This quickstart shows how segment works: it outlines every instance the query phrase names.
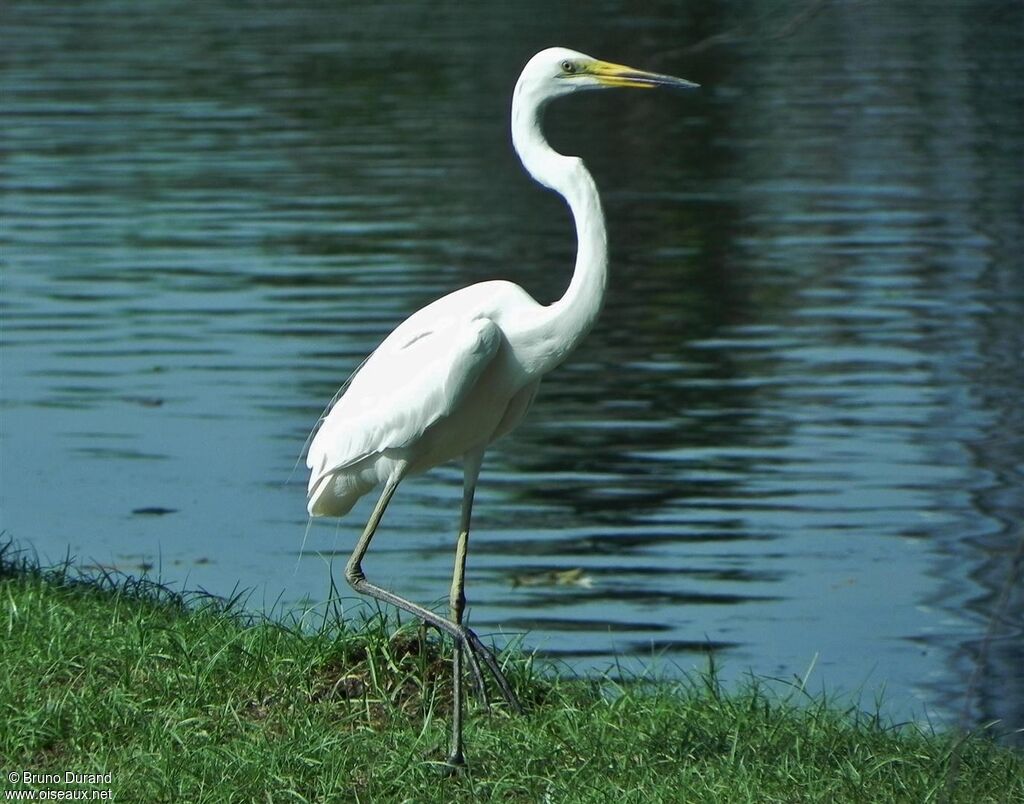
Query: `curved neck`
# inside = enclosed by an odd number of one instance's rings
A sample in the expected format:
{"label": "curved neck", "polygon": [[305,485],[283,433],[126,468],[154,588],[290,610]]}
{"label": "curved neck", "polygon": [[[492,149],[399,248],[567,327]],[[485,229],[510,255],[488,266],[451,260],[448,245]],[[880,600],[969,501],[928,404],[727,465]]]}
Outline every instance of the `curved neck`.
{"label": "curved neck", "polygon": [[607,281],[607,240],[603,214],[597,189],[591,176],[580,159],[559,154],[544,139],[539,124],[545,100],[536,98],[520,83],[513,94],[512,113],[512,136],[513,144],[525,168],[536,181],[562,195],[568,203],[575,222],[577,235],[577,257],[569,287],[561,298],[543,309],[530,328],[537,351],[535,357],[543,371],[553,368],[563,361],[591,329],[601,309]]}

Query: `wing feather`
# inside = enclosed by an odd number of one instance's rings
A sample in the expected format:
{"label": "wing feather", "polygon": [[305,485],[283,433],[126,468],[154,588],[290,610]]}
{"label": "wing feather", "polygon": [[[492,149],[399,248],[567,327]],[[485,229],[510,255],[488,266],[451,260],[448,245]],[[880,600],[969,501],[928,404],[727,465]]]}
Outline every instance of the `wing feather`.
{"label": "wing feather", "polygon": [[309,489],[311,494],[325,476],[335,474],[358,463],[373,454],[410,445],[432,424],[453,412],[471,389],[499,350],[503,337],[500,328],[488,317],[479,315],[468,320],[464,316],[426,317],[419,325],[414,316],[393,332],[366,361],[351,380],[349,387],[327,414],[308,448],[307,463],[311,470]]}

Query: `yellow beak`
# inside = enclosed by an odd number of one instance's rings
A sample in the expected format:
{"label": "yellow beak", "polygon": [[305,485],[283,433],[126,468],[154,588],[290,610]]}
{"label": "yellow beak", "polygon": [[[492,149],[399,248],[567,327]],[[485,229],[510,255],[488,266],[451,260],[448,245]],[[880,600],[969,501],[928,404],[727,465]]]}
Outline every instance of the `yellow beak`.
{"label": "yellow beak", "polygon": [[611,87],[646,88],[665,87],[681,89],[695,89],[701,85],[690,81],[672,76],[639,70],[623,65],[602,61],[598,61],[588,67],[587,72],[594,76],[601,84]]}

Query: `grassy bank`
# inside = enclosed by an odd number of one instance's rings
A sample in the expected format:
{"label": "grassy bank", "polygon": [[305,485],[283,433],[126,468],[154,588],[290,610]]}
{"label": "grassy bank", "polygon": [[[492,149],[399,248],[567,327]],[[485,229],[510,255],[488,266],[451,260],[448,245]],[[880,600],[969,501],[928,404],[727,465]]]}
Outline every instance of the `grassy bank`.
{"label": "grassy bank", "polygon": [[[41,571],[7,556],[0,567],[0,790],[111,790],[115,800],[135,802],[450,801],[881,801],[1024,801],[1024,757],[980,739],[924,734],[914,728],[892,729],[863,714],[836,711],[823,702],[787,702],[754,689],[726,695],[709,679],[678,685],[612,688],[585,681],[539,678],[526,656],[502,657],[530,713],[516,718],[496,705],[489,714],[473,706],[466,737],[471,768],[462,776],[446,777],[439,770],[444,754],[450,697],[446,650],[412,626],[393,632],[379,619],[352,630],[327,620],[311,630],[267,621],[249,621],[211,600],[186,601],[146,582],[77,579],[62,570]],[[10,784],[9,773],[110,773],[109,782]]]}

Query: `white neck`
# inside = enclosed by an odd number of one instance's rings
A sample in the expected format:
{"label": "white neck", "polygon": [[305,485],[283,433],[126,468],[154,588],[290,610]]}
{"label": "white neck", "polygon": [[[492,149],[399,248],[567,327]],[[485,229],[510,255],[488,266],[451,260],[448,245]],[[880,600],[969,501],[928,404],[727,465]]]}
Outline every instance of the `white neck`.
{"label": "white neck", "polygon": [[559,154],[545,140],[539,126],[544,101],[533,96],[528,88],[520,82],[513,93],[512,114],[512,140],[525,168],[536,181],[560,194],[566,199],[575,221],[577,233],[577,258],[569,287],[560,299],[542,310],[530,327],[540,371],[547,371],[561,363],[591,329],[600,311],[607,283],[607,240],[603,214],[597,189],[590,174],[580,159]]}

